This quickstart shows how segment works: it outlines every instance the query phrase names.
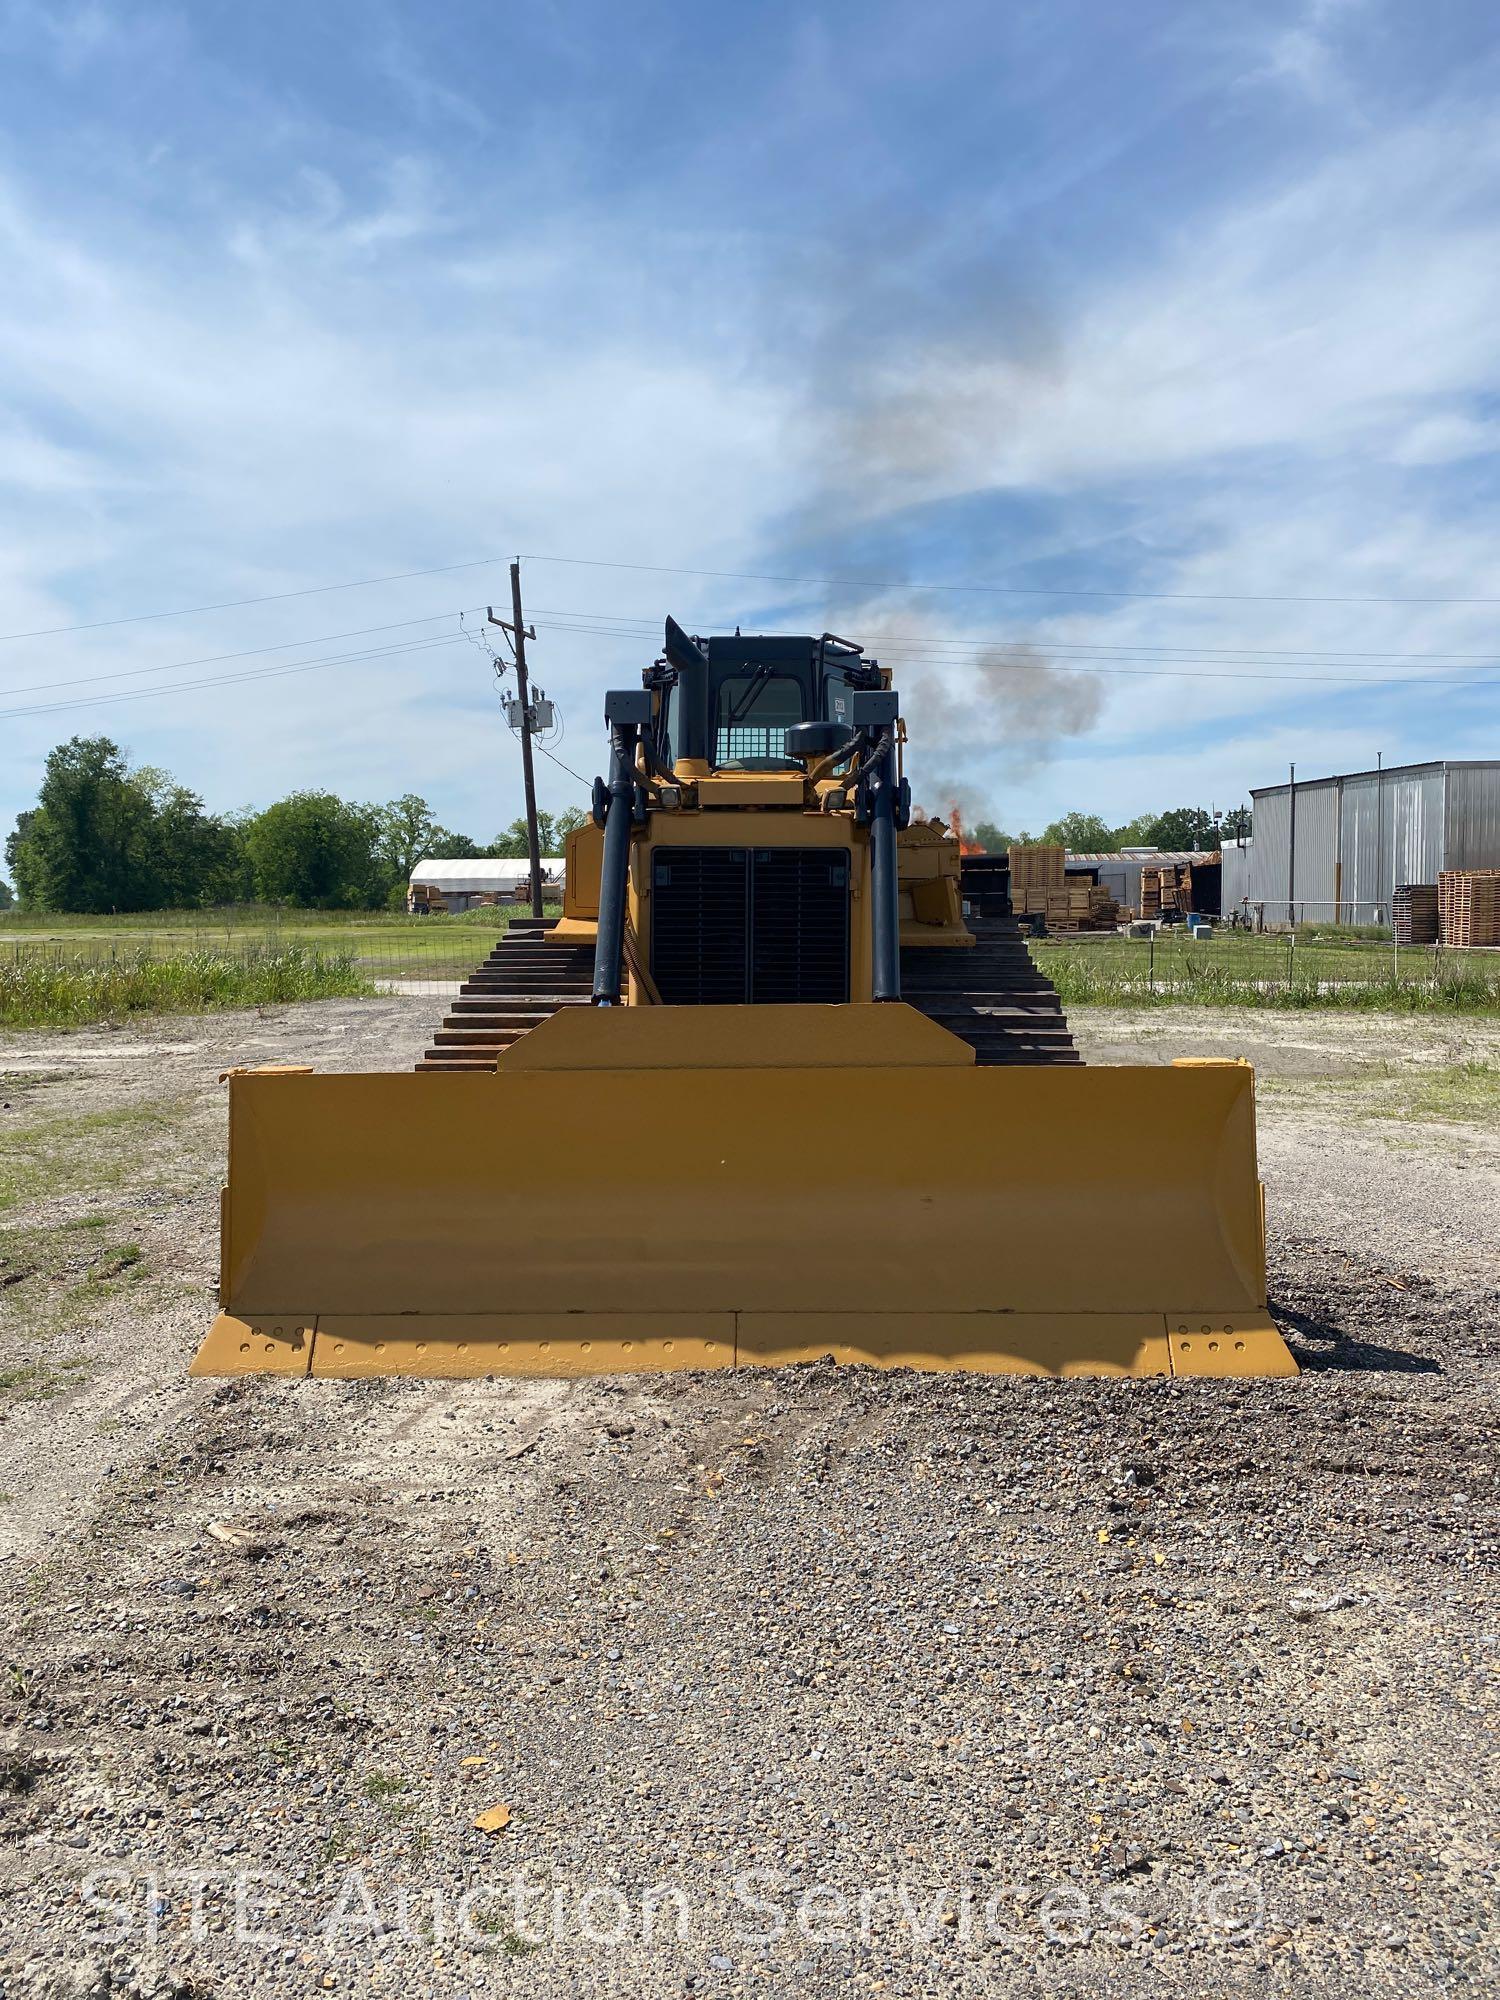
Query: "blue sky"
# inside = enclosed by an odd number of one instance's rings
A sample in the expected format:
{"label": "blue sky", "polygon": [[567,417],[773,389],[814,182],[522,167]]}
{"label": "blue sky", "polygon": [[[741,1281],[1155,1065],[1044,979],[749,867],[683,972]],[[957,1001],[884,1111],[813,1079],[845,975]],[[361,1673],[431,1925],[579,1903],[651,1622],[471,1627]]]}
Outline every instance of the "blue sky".
{"label": "blue sky", "polygon": [[[527,597],[540,630],[533,666],[567,719],[558,756],[588,778],[600,761],[601,696],[652,658],[666,611],[699,628],[835,629],[874,642],[903,687],[917,797],[1033,827],[1072,805],[1118,817],[1172,802],[1231,804],[1283,773],[1500,753],[1500,601],[1500,556],[1500,30],[1479,0],[1303,0],[730,8],[679,5],[123,4],[0,0],[0,632],[21,634],[522,553]],[[101,730],[229,809],[324,784],[359,799],[421,791],[448,824],[485,837],[519,810],[518,764],[483,656],[456,625],[508,587],[495,566],[0,643],[0,822],[30,802],[51,744]],[[544,760],[543,802],[570,803],[579,784]]]}

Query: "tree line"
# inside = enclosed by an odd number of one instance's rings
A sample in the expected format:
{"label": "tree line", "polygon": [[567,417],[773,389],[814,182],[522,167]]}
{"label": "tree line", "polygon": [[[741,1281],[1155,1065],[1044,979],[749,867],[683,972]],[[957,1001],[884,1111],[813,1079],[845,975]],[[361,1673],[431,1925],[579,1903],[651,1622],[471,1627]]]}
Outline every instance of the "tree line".
{"label": "tree line", "polygon": [[[519,818],[486,845],[439,824],[426,801],[412,793],[379,805],[352,803],[326,791],[297,791],[257,812],[210,814],[200,796],[156,766],[131,767],[115,742],[103,737],[74,738],[50,752],[36,806],[20,815],[3,851],[14,891],[26,909],[103,914],[257,901],[318,909],[404,908],[409,873],[422,858],[526,857],[525,821]],[[1123,846],[1210,850],[1250,829],[1250,814],[1241,809],[1218,820],[1202,808],[1179,807],[1113,827],[1095,813],[1070,811],[1038,833],[1009,833],[988,819],[965,831],[990,853],[1037,842],[1065,845],[1072,852],[1114,851]],[[567,834],[587,817],[572,807],[559,815],[538,813],[542,852],[560,853]],[[11,889],[0,880],[0,910],[11,904]]]}
{"label": "tree line", "polygon": [[1069,811],[1037,833],[1024,831],[1011,835],[987,819],[964,832],[991,854],[1007,850],[1013,845],[1060,844],[1073,853],[1116,852],[1125,847],[1150,847],[1168,851],[1218,851],[1223,841],[1251,838],[1251,812],[1242,807],[1217,817],[1204,808],[1180,807],[1157,813],[1145,813],[1122,825],[1112,826],[1096,813]]}
{"label": "tree line", "polygon": [[[16,896],[27,909],[103,914],[257,901],[317,909],[404,908],[408,877],[422,858],[526,857],[525,820],[521,818],[486,845],[440,825],[425,800],[411,793],[383,804],[359,804],[316,789],[295,792],[257,812],[211,814],[200,796],[156,766],[131,767],[117,745],[103,736],[72,739],[49,753],[36,807],[21,814],[5,844],[5,861]],[[559,853],[567,833],[587,816],[573,808],[559,815],[538,813],[543,853]],[[0,882],[0,909],[12,901],[8,887]]]}

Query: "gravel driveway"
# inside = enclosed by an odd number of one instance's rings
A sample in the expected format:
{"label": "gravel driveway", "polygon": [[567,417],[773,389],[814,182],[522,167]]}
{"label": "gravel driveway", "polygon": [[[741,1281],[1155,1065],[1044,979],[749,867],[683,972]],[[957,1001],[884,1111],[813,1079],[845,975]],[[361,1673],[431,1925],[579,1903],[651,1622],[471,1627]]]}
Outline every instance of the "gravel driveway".
{"label": "gravel driveway", "polygon": [[1208,1048],[1257,1060],[1277,1313],[1306,1370],[1291,1383],[1087,1383],[802,1370],[572,1384],[186,1383],[182,1370],[212,1308],[214,1197],[223,1145],[219,1070],[232,1061],[306,1058],[327,1069],[405,1065],[426,1042],[433,1002],[396,998],[0,1042],[0,1618],[0,1995],[589,1994],[1488,1994],[1494,1990],[1500,1886],[1496,1391],[1500,1330],[1500,1144],[1480,1105],[1500,1047],[1494,1027],[1332,1017],[1079,1013],[1088,1059],[1160,1061]]}

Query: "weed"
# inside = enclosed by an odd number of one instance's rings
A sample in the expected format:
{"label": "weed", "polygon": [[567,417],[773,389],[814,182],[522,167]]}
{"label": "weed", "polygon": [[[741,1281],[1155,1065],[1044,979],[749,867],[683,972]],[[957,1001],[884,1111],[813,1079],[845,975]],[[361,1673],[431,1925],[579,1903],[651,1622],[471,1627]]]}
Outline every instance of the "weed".
{"label": "weed", "polygon": [[0,1792],[23,1797],[34,1788],[43,1767],[24,1752],[17,1750],[8,1750],[0,1754]]}
{"label": "weed", "polygon": [[363,1788],[366,1797],[376,1802],[386,1802],[398,1798],[406,1792],[406,1780],[398,1775],[373,1772],[366,1777]]}
{"label": "weed", "polygon": [[1052,982],[1064,1005],[1211,1006],[1285,1010],[1331,1009],[1404,1013],[1500,1014],[1500,953],[1462,954],[1404,950],[1347,937],[1295,942],[1288,936],[1243,937],[1223,932],[1207,943],[1165,936],[1143,941],[1105,934],[1068,943],[1038,941],[1031,946],[1033,960]]}
{"label": "weed", "polygon": [[0,1371],[0,1392],[18,1391],[19,1400],[27,1401],[45,1400],[59,1393],[63,1386],[62,1379],[42,1364],[29,1364]]}
{"label": "weed", "polygon": [[80,1025],[142,1013],[196,1013],[221,1008],[333,997],[365,997],[376,991],[350,951],[326,951],[299,944],[271,945],[228,950],[193,948],[174,956],[159,957],[144,948],[95,960],[37,945],[0,960],[0,1024],[16,1027]]}
{"label": "weed", "polygon": [[105,1282],[128,1272],[133,1276],[139,1276],[144,1253],[138,1244],[126,1243],[104,1253],[102,1261],[88,1273],[88,1282],[96,1284]]}
{"label": "weed", "polygon": [[[137,1181],[152,1155],[164,1151],[156,1142],[175,1135],[178,1123],[190,1106],[169,1104],[125,1105],[107,1111],[30,1119],[7,1131],[7,1146],[0,1160],[0,1213],[39,1198],[86,1190],[91,1193]],[[106,1226],[107,1218],[85,1226]]]}

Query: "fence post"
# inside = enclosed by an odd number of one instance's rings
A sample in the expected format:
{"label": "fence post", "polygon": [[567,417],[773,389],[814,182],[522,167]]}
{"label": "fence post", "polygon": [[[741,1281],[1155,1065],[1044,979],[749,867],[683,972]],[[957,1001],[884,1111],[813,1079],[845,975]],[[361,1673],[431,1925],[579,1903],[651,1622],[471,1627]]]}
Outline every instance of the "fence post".
{"label": "fence post", "polygon": [[1148,988],[1154,997],[1155,990],[1154,973],[1154,958],[1155,932],[1151,931],[1148,940]]}
{"label": "fence post", "polygon": [[1286,979],[1289,989],[1294,985],[1294,964],[1296,941],[1295,928],[1288,934],[1288,959]]}

